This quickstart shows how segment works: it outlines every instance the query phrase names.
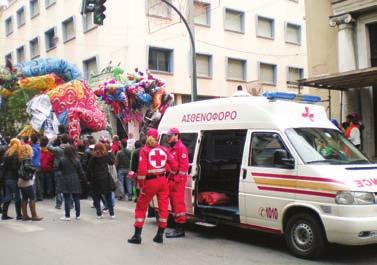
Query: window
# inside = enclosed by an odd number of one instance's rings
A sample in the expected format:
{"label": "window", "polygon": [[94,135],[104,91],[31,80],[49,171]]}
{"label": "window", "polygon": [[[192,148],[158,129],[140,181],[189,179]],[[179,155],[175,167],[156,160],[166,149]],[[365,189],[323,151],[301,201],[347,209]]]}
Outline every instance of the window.
{"label": "window", "polygon": [[63,37],[63,41],[66,42],[71,40],[75,38],[76,33],[75,32],[75,28],[74,19],[75,18],[71,17],[66,20],[62,22]]}
{"label": "window", "polygon": [[173,71],[173,66],[172,68],[173,62],[173,51],[168,49],[154,48],[151,47],[149,50],[149,61],[148,59],[149,69],[152,70],[166,72],[172,73]]}
{"label": "window", "polygon": [[300,45],[301,43],[301,27],[302,26],[289,23],[287,23],[286,26],[285,36],[287,44],[288,43],[296,44]]}
{"label": "window", "polygon": [[303,70],[302,68],[288,67],[288,72],[287,81],[295,81],[299,80],[303,78]]}
{"label": "window", "polygon": [[210,4],[206,3],[199,2],[195,1],[194,4],[194,20],[195,24],[200,25],[210,26]]}
{"label": "window", "polygon": [[242,80],[242,81],[246,80],[246,60],[233,59],[229,58],[228,57],[227,70],[227,79],[232,80]]}
{"label": "window", "polygon": [[40,56],[40,55],[39,38],[37,37],[33,39],[29,42],[30,48],[30,55],[31,59],[33,59]]}
{"label": "window", "polygon": [[274,39],[274,20],[269,18],[257,16],[257,28],[256,33],[257,31],[257,36],[260,37]]}
{"label": "window", "polygon": [[[171,14],[171,11],[169,6],[159,0],[146,0],[147,2],[147,15],[151,16],[155,16],[165,18],[169,18]],[[172,0],[168,1],[171,2],[171,1]]]}
{"label": "window", "polygon": [[97,74],[98,72],[97,58],[95,57],[91,57],[93,58],[88,59],[84,61],[83,61],[84,79],[89,80],[89,78],[93,75]]}
{"label": "window", "polygon": [[39,0],[30,0],[30,14],[31,18],[33,18],[38,15],[39,15],[40,10],[39,9]]}
{"label": "window", "polygon": [[20,27],[24,25],[25,23],[25,7],[20,8],[17,12],[17,26]]}
{"label": "window", "polygon": [[197,69],[197,73],[199,77],[212,77],[212,55],[198,54],[196,56]]}
{"label": "window", "polygon": [[83,23],[84,33],[85,33],[95,28],[97,28],[97,26],[98,25],[94,24],[94,16],[93,18],[94,14],[92,13],[90,13],[83,16]]}
{"label": "window", "polygon": [[45,39],[46,51],[48,51],[52,49],[56,48],[57,36],[56,38],[55,28],[52,28],[45,32]]}
{"label": "window", "polygon": [[318,128],[290,128],[285,130],[285,132],[296,151],[305,164],[314,164],[323,165],[336,164],[340,165],[353,164],[368,164],[370,163],[366,157],[348,140],[345,137],[340,131],[334,129]]}
{"label": "window", "polygon": [[9,34],[13,33],[13,21],[12,17],[8,17],[5,21],[5,29],[6,35],[11,35]]}
{"label": "window", "polygon": [[276,168],[285,167],[277,163],[278,153],[280,151],[286,152],[288,157],[286,158],[292,158],[288,151],[285,147],[280,137],[277,133],[271,132],[262,132],[258,133],[253,133],[252,136],[249,158],[249,165],[259,167],[278,167]]}
{"label": "window", "polygon": [[[187,147],[188,151],[189,161],[192,164],[195,151],[195,149],[197,141],[198,134],[196,133],[181,133],[180,135],[182,143]],[[167,134],[163,134],[161,137],[160,144],[166,147],[169,147],[169,145],[167,141]]]}
{"label": "window", "polygon": [[243,33],[244,31],[244,12],[237,11],[228,9],[226,9],[225,12],[225,26],[224,24],[225,30],[226,30]]}
{"label": "window", "polygon": [[8,60],[9,62],[13,63],[13,60],[12,53],[7,53],[9,54],[5,55],[5,59],[4,57],[5,61],[6,64]]}
{"label": "window", "polygon": [[51,6],[56,3],[56,0],[45,0],[45,5],[46,9],[50,7]]}
{"label": "window", "polygon": [[276,65],[272,64],[260,63],[259,70],[259,80],[263,82],[265,84],[276,85]]}
{"label": "window", "polygon": [[17,56],[17,62],[19,63],[23,63],[25,60],[25,50],[24,46],[20,46],[22,47],[17,48],[16,52]]}

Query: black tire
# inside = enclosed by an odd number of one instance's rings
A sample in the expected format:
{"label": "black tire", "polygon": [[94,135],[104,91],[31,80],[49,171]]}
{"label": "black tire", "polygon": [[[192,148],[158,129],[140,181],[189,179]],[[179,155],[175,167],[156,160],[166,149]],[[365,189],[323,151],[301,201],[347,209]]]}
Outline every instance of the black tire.
{"label": "black tire", "polygon": [[308,213],[301,213],[292,216],[287,222],[285,226],[285,232],[284,236],[288,247],[294,256],[304,259],[313,259],[318,258],[324,254],[327,248],[328,243],[323,229],[319,219]]}

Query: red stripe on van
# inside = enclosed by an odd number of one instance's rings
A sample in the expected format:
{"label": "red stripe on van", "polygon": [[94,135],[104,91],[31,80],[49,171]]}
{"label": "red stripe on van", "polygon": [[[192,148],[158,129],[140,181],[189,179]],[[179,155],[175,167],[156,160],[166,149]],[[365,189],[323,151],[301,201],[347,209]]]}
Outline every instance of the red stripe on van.
{"label": "red stripe on van", "polygon": [[260,190],[273,191],[289,193],[300,194],[316,196],[322,197],[335,198],[336,196],[336,194],[326,193],[322,192],[310,191],[306,190],[290,189],[281,188],[262,186],[258,186],[259,191]]}
{"label": "red stripe on van", "polygon": [[247,228],[260,231],[272,233],[278,234],[282,234],[282,231],[278,229],[271,228],[262,226],[248,224],[242,223],[239,225],[244,228]]}
{"label": "red stripe on van", "polygon": [[305,180],[309,181],[328,182],[344,184],[344,182],[339,181],[332,179],[318,177],[302,176],[290,175],[280,174],[262,173],[257,173],[251,172],[252,176],[263,177],[277,178],[290,179]]}

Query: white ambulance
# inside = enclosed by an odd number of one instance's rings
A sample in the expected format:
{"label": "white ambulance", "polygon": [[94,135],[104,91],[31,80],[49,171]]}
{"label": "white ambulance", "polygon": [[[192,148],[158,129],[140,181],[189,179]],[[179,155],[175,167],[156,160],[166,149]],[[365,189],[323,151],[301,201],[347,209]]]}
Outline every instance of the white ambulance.
{"label": "white ambulance", "polygon": [[[284,235],[288,247],[293,254],[302,258],[315,258],[323,254],[329,242],[347,245],[363,245],[377,243],[377,206],[376,202],[377,182],[377,165],[373,164],[341,134],[339,130],[328,120],[324,108],[318,105],[278,99],[288,97],[283,93],[271,93],[265,97],[234,97],[202,101],[180,105],[169,108],[163,117],[159,126],[162,145],[166,140],[166,133],[170,127],[176,127],[180,130],[182,139],[189,149],[190,167],[189,176],[186,187],[186,200],[187,214],[196,220],[212,224],[222,223]],[[210,205],[200,202],[199,197],[202,192],[214,192],[227,195],[229,199],[226,204]]]}

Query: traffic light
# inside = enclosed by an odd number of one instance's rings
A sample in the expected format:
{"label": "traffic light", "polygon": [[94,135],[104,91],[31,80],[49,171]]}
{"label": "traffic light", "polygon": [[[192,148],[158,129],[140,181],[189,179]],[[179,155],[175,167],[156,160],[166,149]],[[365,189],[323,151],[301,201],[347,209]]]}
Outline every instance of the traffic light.
{"label": "traffic light", "polygon": [[83,0],[82,3],[81,13],[82,15],[92,13],[90,12],[94,12],[95,8],[96,0]]}
{"label": "traffic light", "polygon": [[95,0],[94,13],[94,24],[101,25],[103,25],[103,22],[106,17],[104,13],[104,12],[106,9],[106,7],[104,5],[106,1],[107,0]]}

